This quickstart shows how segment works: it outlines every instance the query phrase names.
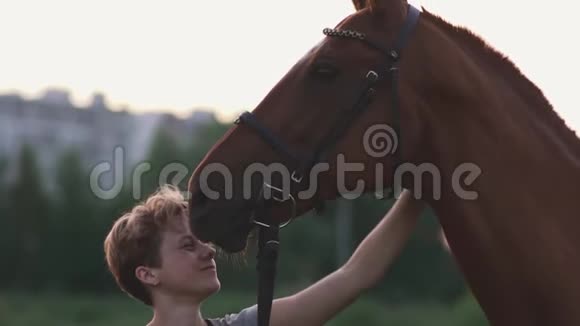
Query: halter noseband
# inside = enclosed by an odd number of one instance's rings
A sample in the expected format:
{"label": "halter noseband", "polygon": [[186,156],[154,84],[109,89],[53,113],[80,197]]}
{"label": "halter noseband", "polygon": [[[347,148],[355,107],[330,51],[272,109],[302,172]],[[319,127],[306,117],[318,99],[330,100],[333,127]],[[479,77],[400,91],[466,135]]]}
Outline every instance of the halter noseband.
{"label": "halter noseband", "polygon": [[[357,31],[325,28],[322,32],[329,37],[336,37],[360,41],[370,47],[383,53],[388,60],[388,64],[379,66],[369,70],[366,74],[360,90],[355,98],[353,106],[345,110],[310,156],[305,158],[295,154],[286,143],[258,121],[251,112],[243,112],[234,123],[238,125],[244,124],[255,132],[288,162],[294,166],[291,180],[296,184],[300,184],[304,176],[320,159],[325,151],[335,145],[355,118],[362,113],[371,101],[376,91],[374,86],[385,79],[385,74],[390,75],[391,85],[393,120],[393,127],[400,140],[400,118],[398,92],[398,64],[403,49],[416,25],[420,15],[419,10],[409,4],[407,16],[403,27],[394,43],[389,49],[385,49],[379,44],[369,40],[365,34]],[[258,251],[258,262],[257,267],[259,275],[258,294],[258,326],[264,326],[269,325],[279,244],[278,233],[280,226],[275,223],[267,213],[267,207],[263,199],[259,198],[253,221],[259,228]],[[295,218],[295,202],[290,192],[288,198],[274,196],[274,200],[281,202],[291,200],[293,212],[289,220],[285,225]],[[395,152],[394,164],[395,170],[402,161],[400,143],[399,147]],[[282,190],[264,182],[260,198],[265,186],[281,194]]]}

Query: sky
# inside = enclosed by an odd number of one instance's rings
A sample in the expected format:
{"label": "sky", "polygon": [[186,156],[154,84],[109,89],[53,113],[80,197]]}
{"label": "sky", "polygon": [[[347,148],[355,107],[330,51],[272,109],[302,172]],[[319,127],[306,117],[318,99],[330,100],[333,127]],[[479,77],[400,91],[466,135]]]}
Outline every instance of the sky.
{"label": "sky", "polygon": [[[230,118],[243,110],[254,108],[289,68],[313,46],[323,38],[322,28],[334,26],[354,10],[350,0],[250,0],[240,1],[158,0],[98,0],[0,0],[0,93],[18,92],[27,97],[37,97],[48,88],[68,89],[75,104],[86,105],[94,92],[104,93],[113,108],[127,108],[134,111],[169,111],[186,115],[195,107],[215,108],[222,117]],[[408,2],[443,17],[452,23],[468,27],[514,61],[524,74],[539,86],[571,128],[580,131],[579,97],[574,92],[580,73],[578,35],[580,21],[575,18],[569,1],[503,1],[415,0]]]}

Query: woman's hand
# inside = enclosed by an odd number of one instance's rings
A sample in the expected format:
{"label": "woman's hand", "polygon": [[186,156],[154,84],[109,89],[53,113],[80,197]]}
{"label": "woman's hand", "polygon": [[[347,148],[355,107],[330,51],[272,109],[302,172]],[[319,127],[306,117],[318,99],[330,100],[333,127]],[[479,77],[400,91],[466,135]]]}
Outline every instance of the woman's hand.
{"label": "woman's hand", "polygon": [[409,191],[404,191],[393,207],[380,222],[361,243],[345,265],[308,288],[294,295],[273,301],[270,323],[274,326],[287,325],[298,325],[302,326],[317,325],[322,325],[332,318],[343,309],[354,301],[363,291],[379,282],[386,271],[403,247],[410,235],[423,208],[423,203],[414,199]]}

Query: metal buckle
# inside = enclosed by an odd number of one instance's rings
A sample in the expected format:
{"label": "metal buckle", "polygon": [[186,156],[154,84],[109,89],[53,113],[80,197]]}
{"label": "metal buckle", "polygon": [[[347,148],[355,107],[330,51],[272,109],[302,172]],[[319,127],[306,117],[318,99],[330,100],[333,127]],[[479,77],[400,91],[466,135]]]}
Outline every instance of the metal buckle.
{"label": "metal buckle", "polygon": [[303,177],[303,175],[298,174],[296,170],[292,171],[291,180],[297,183],[300,183],[302,181]]}
{"label": "metal buckle", "polygon": [[[276,187],[264,182],[264,186],[274,191],[272,194],[272,199],[279,202],[284,202],[288,200],[290,198],[284,198],[284,193],[283,189]],[[276,194],[280,195],[278,196],[280,197],[276,197]],[[289,197],[291,197],[291,194],[288,194]]]}
{"label": "metal buckle", "polygon": [[379,77],[378,73],[377,73],[373,70],[369,70],[366,76],[366,79],[372,82],[373,82],[377,81]]}
{"label": "metal buckle", "polygon": [[[278,200],[279,198],[272,197],[277,201],[282,202],[284,202],[290,200],[292,202],[290,218],[285,222],[277,226],[280,230],[281,229],[285,227],[291,223],[296,217],[296,201],[294,197],[290,194],[288,194],[288,199]],[[262,227],[266,227],[268,228],[272,226],[272,225],[257,221],[254,214],[252,214],[252,217],[250,222],[254,224]],[[281,189],[266,183],[264,183],[264,186],[277,191],[282,192],[282,190]]]}

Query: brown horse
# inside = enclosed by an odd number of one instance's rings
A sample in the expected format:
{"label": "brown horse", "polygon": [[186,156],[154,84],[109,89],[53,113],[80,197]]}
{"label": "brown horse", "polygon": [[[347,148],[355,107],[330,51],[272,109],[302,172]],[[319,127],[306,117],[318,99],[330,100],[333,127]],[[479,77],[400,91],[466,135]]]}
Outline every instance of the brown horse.
{"label": "brown horse", "polygon": [[[423,174],[402,177],[401,186],[413,191],[431,205],[440,220],[450,247],[474,294],[493,325],[580,325],[580,141],[558,116],[540,90],[507,59],[467,30],[458,28],[423,10],[403,52],[398,67],[398,95],[400,108],[398,144],[402,162],[419,167],[426,162],[437,168],[438,180]],[[372,66],[384,61],[384,54],[356,40],[357,34],[326,37],[302,58],[277,84],[253,112],[255,119],[292,148],[302,153],[311,153],[352,103],[362,80]],[[272,148],[254,129],[242,124],[233,127],[210,151],[190,179],[192,226],[201,239],[215,242],[227,251],[241,251],[252,226],[250,218],[262,180],[243,180],[244,173],[253,163],[290,165],[289,159]],[[342,188],[353,189],[363,180],[365,192],[396,184],[395,162],[392,155],[371,155],[362,143],[368,130],[378,124],[397,124],[393,119],[393,84],[387,81],[375,87],[374,97],[366,109],[349,121],[348,128],[318,162],[325,162],[329,168],[321,173],[298,178],[290,193],[294,194],[315,185],[315,196],[297,198],[297,214],[308,212],[321,200],[333,200],[342,193],[339,167],[346,162],[359,162],[364,168],[345,175]],[[393,43],[407,16],[407,3],[400,0],[354,1],[357,12],[343,20],[337,27],[364,33],[366,37],[386,46]],[[282,203],[273,207],[273,214],[281,221],[287,217],[289,205]],[[479,171],[466,179],[459,172],[465,162]],[[227,173],[203,173],[211,167],[216,171],[227,168]],[[458,186],[478,195],[458,192]],[[557,60],[557,53],[547,53],[551,58]],[[242,195],[249,186],[249,196]],[[380,175],[376,166],[384,167]]]}

